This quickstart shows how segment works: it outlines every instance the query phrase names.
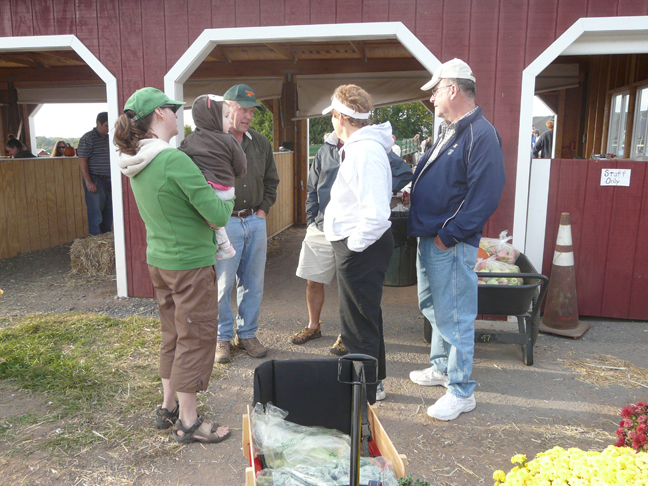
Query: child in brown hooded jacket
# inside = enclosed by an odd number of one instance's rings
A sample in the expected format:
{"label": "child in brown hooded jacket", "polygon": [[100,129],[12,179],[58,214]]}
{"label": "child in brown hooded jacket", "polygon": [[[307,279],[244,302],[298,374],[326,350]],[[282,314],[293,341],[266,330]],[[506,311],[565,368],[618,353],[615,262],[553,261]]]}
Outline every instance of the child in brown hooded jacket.
{"label": "child in brown hooded jacket", "polygon": [[[229,133],[231,122],[229,105],[219,96],[207,94],[197,97],[193,104],[192,113],[196,128],[195,132],[184,139],[179,149],[187,154],[199,168],[207,181],[215,190],[218,196],[223,200],[231,200],[234,196],[234,180],[245,176],[247,164],[246,157],[240,145],[233,135]],[[216,260],[223,260],[233,257],[236,253],[228,238],[224,228],[215,228],[219,248],[216,254]]]}

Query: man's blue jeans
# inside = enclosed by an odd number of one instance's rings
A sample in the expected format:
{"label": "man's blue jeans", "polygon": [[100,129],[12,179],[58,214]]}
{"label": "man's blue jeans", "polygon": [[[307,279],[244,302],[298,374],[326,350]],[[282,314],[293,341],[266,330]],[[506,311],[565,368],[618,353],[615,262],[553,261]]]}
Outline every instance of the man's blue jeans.
{"label": "man's blue jeans", "polygon": [[99,235],[111,231],[113,220],[113,214],[111,190],[111,186],[109,179],[105,179],[94,174],[90,174],[91,179],[97,188],[97,192],[93,193],[89,192],[84,179],[83,182],[87,212],[89,235]]}
{"label": "man's blue jeans", "polygon": [[459,397],[466,398],[472,395],[477,382],[471,379],[474,348],[474,323],[477,313],[477,303],[478,279],[474,270],[478,249],[462,242],[447,250],[437,248],[431,236],[418,239],[417,266],[419,305],[422,312],[432,325],[433,331],[430,358],[434,371],[449,375],[449,391]]}
{"label": "man's blue jeans", "polygon": [[225,228],[231,243],[236,251],[236,255],[229,259],[216,262],[218,282],[219,315],[218,340],[231,341],[234,336],[234,315],[231,308],[231,293],[236,282],[238,312],[236,318],[238,337],[244,339],[254,338],[258,327],[258,319],[263,292],[267,245],[266,219],[253,214],[245,218],[231,217]]}

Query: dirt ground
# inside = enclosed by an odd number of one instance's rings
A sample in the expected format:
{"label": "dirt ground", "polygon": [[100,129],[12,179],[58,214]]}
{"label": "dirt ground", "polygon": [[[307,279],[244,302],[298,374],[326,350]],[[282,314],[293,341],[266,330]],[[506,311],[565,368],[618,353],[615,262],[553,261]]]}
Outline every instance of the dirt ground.
{"label": "dirt ground", "polygon": [[[417,308],[416,287],[385,287],[383,300],[388,376],[384,383],[388,398],[377,405],[377,414],[397,449],[408,457],[408,472],[435,485],[468,485],[491,484],[494,469],[511,470],[510,456],[522,452],[530,458],[554,446],[601,450],[614,442],[621,407],[648,399],[648,383],[632,386],[621,370],[611,385],[602,387],[577,379],[580,375],[569,368],[569,361],[609,355],[648,369],[648,322],[590,320],[592,328],[579,340],[540,334],[536,345],[534,366],[524,366],[518,344],[476,344],[473,377],[477,382],[475,410],[447,423],[428,418],[425,410],[446,391],[443,387],[421,387],[408,380],[409,371],[429,366],[429,346],[423,339],[422,318]],[[241,448],[241,418],[253,397],[253,370],[261,361],[239,353],[229,365],[223,365],[223,378],[210,384],[208,403],[213,412],[206,418],[231,426],[234,437],[223,443],[209,446],[193,445],[150,457],[94,450],[66,462],[42,452],[23,458],[6,454],[8,448],[0,442],[0,484],[104,484],[221,486],[244,483],[245,460]],[[156,316],[156,305],[152,299],[117,299],[114,279],[84,279],[70,275],[68,246],[64,246],[0,261],[0,288],[6,292],[0,299],[0,325],[11,325],[12,317],[37,312],[94,311],[121,317],[132,314]],[[327,352],[338,334],[337,291],[335,284],[327,288],[322,338],[298,347],[287,342],[290,335],[306,325],[305,282],[294,275],[304,228],[291,228],[270,241],[265,286],[258,336],[270,349],[267,359],[335,358]],[[43,398],[0,384],[0,419],[44,406]],[[479,321],[478,328],[491,325]]]}

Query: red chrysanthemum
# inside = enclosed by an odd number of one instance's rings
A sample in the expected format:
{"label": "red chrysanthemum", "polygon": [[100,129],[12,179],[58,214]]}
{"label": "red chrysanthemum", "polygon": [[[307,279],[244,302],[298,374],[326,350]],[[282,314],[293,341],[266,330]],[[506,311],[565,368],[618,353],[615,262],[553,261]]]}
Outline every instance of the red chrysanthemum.
{"label": "red chrysanthemum", "polygon": [[621,412],[621,417],[625,419],[628,419],[633,415],[634,411],[634,407],[630,406],[626,406],[628,407],[624,407]]}
{"label": "red chrysanthemum", "polygon": [[633,449],[638,450],[644,445],[646,439],[646,435],[644,434],[637,434],[634,438],[632,444]]}
{"label": "red chrysanthemum", "polygon": [[637,422],[641,424],[643,423],[647,423],[648,421],[648,416],[646,415],[641,415],[637,418]]}
{"label": "red chrysanthemum", "polygon": [[631,420],[624,420],[620,422],[620,427],[627,429],[634,428],[635,423]]}

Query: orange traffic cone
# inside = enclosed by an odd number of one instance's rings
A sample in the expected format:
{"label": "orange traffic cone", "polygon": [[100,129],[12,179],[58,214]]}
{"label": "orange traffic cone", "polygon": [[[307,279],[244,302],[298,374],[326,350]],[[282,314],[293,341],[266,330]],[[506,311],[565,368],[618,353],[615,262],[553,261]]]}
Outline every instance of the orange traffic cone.
{"label": "orange traffic cone", "polygon": [[579,338],[589,329],[590,323],[578,321],[578,312],[572,239],[569,213],[562,213],[554,256],[550,280],[548,286],[545,310],[539,327],[540,331],[568,337]]}

